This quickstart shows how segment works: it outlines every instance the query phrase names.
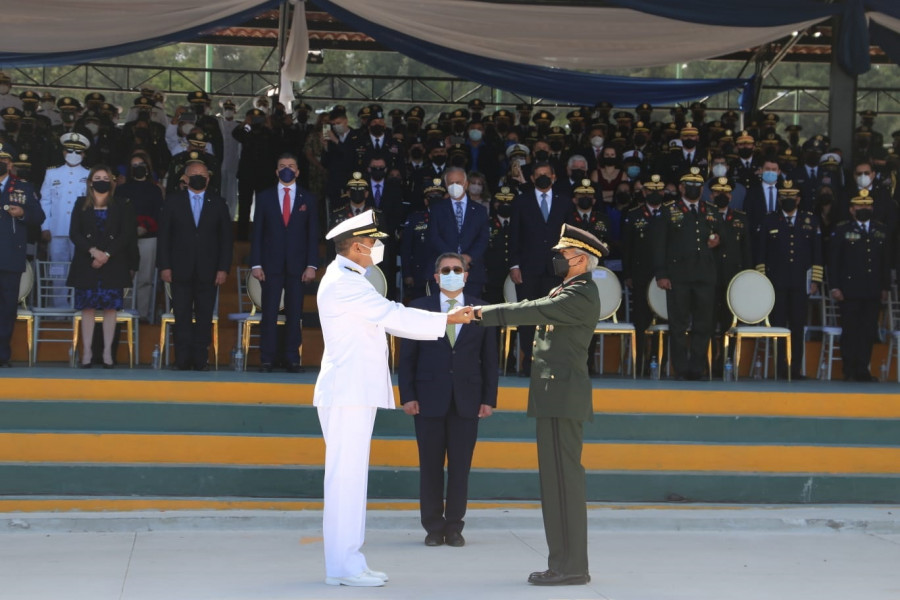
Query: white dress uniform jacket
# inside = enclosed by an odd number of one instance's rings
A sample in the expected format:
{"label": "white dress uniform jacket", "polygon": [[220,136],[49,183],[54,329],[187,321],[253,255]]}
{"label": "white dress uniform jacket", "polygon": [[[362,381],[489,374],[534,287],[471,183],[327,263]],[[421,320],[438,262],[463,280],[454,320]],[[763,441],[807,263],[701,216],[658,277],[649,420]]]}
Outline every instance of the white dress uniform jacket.
{"label": "white dress uniform jacket", "polygon": [[41,188],[41,206],[45,213],[46,219],[42,226],[42,230],[50,230],[52,237],[68,237],[70,228],[71,215],[76,199],[86,194],[89,169],[80,165],[74,166],[64,165],[46,170],[45,179]]}
{"label": "white dress uniform jacket", "polygon": [[386,408],[395,408],[393,389],[388,366],[388,350],[386,332],[399,337],[422,340],[435,340],[445,335],[447,318],[445,314],[409,308],[381,296],[364,276],[364,268],[339,254],[328,267],[320,283],[317,296],[318,309],[325,345],[321,366],[314,393],[314,405],[324,407],[363,406]]}

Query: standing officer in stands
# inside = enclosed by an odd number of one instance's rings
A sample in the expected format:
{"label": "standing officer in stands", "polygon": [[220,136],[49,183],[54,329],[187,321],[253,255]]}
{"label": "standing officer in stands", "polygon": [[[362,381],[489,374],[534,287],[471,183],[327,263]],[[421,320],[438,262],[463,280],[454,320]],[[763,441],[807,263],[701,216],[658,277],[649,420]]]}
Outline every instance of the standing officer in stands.
{"label": "standing officer in stands", "polygon": [[545,297],[535,300],[473,308],[473,315],[484,325],[537,325],[528,403],[528,416],[536,418],[537,447],[541,492],[541,504],[549,553],[547,571],[531,573],[527,581],[534,585],[584,585],[590,581],[588,570],[585,473],[581,462],[584,422],[593,420],[591,386],[587,366],[587,352],[601,308],[597,289],[592,280],[592,273],[601,258],[608,253],[606,246],[590,233],[564,224],[559,242],[551,249],[557,251],[552,260],[554,271],[564,281]]}
{"label": "standing officer in stands", "polygon": [[504,186],[495,195],[492,204],[492,216],[490,220],[490,235],[487,249],[485,253],[485,264],[487,275],[484,297],[487,302],[494,303],[504,302],[503,289],[504,283],[509,271],[509,245],[512,204],[515,195],[509,188]]}
{"label": "standing officer in stands", "polygon": [[676,202],[664,207],[651,232],[654,270],[659,288],[666,290],[670,329],[671,359],[678,380],[697,380],[702,378],[706,366],[708,349],[713,329],[713,310],[715,292],[717,260],[713,250],[720,242],[714,205],[703,203],[700,199],[704,179],[699,167],[695,167],[681,177],[679,188],[682,197]]}
{"label": "standing officer in stands", "polygon": [[88,169],[81,164],[90,143],[84,136],[76,133],[66,133],[59,138],[64,150],[65,164],[47,170],[41,190],[41,206],[46,216],[42,232],[42,240],[49,244],[48,251],[49,260],[71,262],[75,248],[69,239],[71,215],[76,199],[86,193]]}
{"label": "standing officer in stands", "polygon": [[590,180],[586,178],[579,181],[573,189],[573,195],[572,200],[573,206],[566,218],[565,222],[578,228],[590,232],[603,242],[609,245],[611,226],[609,216],[603,211],[595,208],[596,202],[596,192]]}
{"label": "standing officer in stands", "polygon": [[[779,190],[779,209],[765,216],[758,234],[758,243],[760,262],[756,267],[769,278],[775,290],[775,303],[769,319],[773,326],[787,327],[791,329],[792,379],[801,378],[804,337],[803,329],[808,319],[808,295],[817,293],[823,276],[822,243],[818,217],[812,213],[798,209],[800,190],[794,187],[792,181],[784,181],[783,188]],[[781,374],[786,372],[786,358],[784,352],[779,352]],[[807,284],[807,273],[811,269],[811,283]]]}
{"label": "standing officer in stands", "polygon": [[432,180],[430,185],[424,189],[423,198],[424,209],[411,213],[403,227],[400,250],[401,263],[404,286],[404,297],[408,299],[415,299],[426,294],[426,288],[431,278],[433,264],[437,255],[430,244],[428,232],[431,218],[430,207],[440,202],[446,198],[447,192],[439,176]]}
{"label": "standing officer in stands", "polygon": [[868,190],[863,189],[852,199],[850,209],[851,219],[840,223],[834,229],[830,246],[829,275],[831,286],[831,296],[840,303],[842,335],[840,340],[844,379],[865,382],[874,381],[869,368],[873,346],[876,338],[881,301],[886,300],[890,289],[890,265],[892,257],[892,244],[886,226],[873,219],[873,202]]}

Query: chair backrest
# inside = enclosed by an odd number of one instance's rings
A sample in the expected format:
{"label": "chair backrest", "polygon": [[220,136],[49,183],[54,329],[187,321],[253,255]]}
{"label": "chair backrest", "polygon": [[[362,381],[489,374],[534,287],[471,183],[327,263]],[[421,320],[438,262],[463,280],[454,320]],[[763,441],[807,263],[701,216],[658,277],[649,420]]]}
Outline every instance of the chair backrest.
{"label": "chair backrest", "polygon": [[74,309],[74,288],[65,285],[71,263],[67,261],[44,261],[36,260],[36,275],[37,293],[35,301],[35,308],[50,309]]}
{"label": "chair backrest", "polygon": [[599,292],[601,307],[601,311],[598,321],[604,321],[614,317],[622,301],[622,288],[618,278],[613,271],[605,267],[599,267],[593,271],[593,281]]}
{"label": "chair backrest", "polygon": [[366,269],[365,277],[382,296],[386,298],[388,290],[387,280],[382,270],[376,265],[372,265]]}
{"label": "chair backrest", "polygon": [[[261,309],[261,305],[262,287],[260,281],[248,273],[246,280],[246,285],[247,295],[252,304],[252,308],[251,312],[255,313]],[[282,290],[279,307],[279,311],[284,311],[284,290]]]}
{"label": "chair backrest", "polygon": [[236,270],[236,276],[238,296],[238,312],[241,313],[249,312],[251,308],[249,304],[249,297],[247,291],[247,278],[252,270],[248,267],[238,266]]}
{"label": "chair backrest", "polygon": [[769,279],[757,270],[749,269],[740,272],[734,276],[728,286],[726,296],[728,306],[734,316],[739,321],[750,325],[766,321],[774,305],[775,299],[774,287]]}
{"label": "chair backrest", "polygon": [[648,286],[647,293],[648,305],[656,316],[661,319],[668,320],[667,298],[666,291],[658,287],[655,276],[650,282]]}
{"label": "chair backrest", "polygon": [[515,285],[509,276],[507,276],[504,282],[503,287],[503,297],[505,302],[509,303],[513,303],[518,301],[517,296],[516,289]]}
{"label": "chair backrest", "polygon": [[21,276],[20,280],[18,296],[18,302],[24,306],[27,306],[26,300],[30,295],[35,283],[35,278],[34,269],[29,261],[26,261],[25,268]]}

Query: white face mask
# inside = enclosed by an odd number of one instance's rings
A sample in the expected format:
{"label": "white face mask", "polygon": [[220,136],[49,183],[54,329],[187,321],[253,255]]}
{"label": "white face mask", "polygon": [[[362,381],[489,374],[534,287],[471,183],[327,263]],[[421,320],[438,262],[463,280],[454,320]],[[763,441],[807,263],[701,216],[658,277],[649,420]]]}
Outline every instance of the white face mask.
{"label": "white face mask", "polygon": [[369,255],[371,258],[373,266],[382,262],[384,255],[385,246],[380,240],[376,240],[375,244],[371,248],[367,248],[369,251]]}
{"label": "white face mask", "polygon": [[55,107],[55,103],[51,101],[47,101],[42,103],[42,109],[45,111],[52,111]]}
{"label": "white face mask", "polygon": [[468,132],[468,135],[471,140],[476,142],[482,140],[483,133],[481,130],[473,129]]}
{"label": "white face mask", "polygon": [[447,274],[440,274],[440,289],[450,292],[455,292],[463,289],[465,284],[464,277],[464,273],[458,273],[451,272]]}
{"label": "white face mask", "polygon": [[223,116],[227,119],[231,119],[235,116],[235,111],[233,110],[224,110],[223,112]]}
{"label": "white face mask", "polygon": [[469,193],[473,195],[480,195],[483,191],[483,186],[480,184],[471,183],[468,189]]}
{"label": "white face mask", "polygon": [[591,145],[595,148],[602,148],[604,144],[605,139],[601,136],[595,136],[591,138]]}
{"label": "white face mask", "polygon": [[856,177],[856,183],[860,189],[864,188],[868,188],[871,184],[872,180],[871,176],[867,175],[860,175]]}
{"label": "white face mask", "polygon": [[465,192],[464,187],[460,184],[454,183],[449,185],[447,189],[449,193],[451,198],[456,199],[462,198]]}
{"label": "white face mask", "polygon": [[190,134],[190,133],[194,128],[194,124],[190,123],[185,123],[181,125],[181,132],[186,136]]}
{"label": "white face mask", "polygon": [[70,166],[76,166],[82,164],[83,157],[81,154],[69,153],[65,153],[65,162]]}
{"label": "white face mask", "polygon": [[85,123],[85,127],[92,135],[96,135],[99,131],[99,125],[96,123],[87,123],[86,125]]}
{"label": "white face mask", "polygon": [[334,131],[335,135],[340,136],[344,134],[346,130],[346,125],[341,123],[337,123],[332,125],[333,133]]}
{"label": "white face mask", "polygon": [[728,169],[727,165],[721,163],[717,163],[712,166],[712,172],[713,176],[718,177],[722,177],[726,176]]}
{"label": "white face mask", "polygon": [[525,166],[527,164],[527,160],[524,158],[518,158],[517,161],[520,167],[523,166]]}

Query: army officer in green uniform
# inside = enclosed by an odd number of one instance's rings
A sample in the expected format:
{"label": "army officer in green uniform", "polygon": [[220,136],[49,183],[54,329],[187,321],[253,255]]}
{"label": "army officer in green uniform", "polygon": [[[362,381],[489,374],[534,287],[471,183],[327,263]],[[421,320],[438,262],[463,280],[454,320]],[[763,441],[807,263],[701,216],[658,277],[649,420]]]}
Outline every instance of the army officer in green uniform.
{"label": "army officer in green uniform", "polygon": [[561,238],[554,248],[558,253],[553,259],[554,273],[565,280],[542,299],[474,308],[474,318],[486,326],[536,325],[527,415],[536,418],[538,460],[543,518],[549,551],[548,570],[532,573],[527,580],[534,585],[583,585],[591,580],[588,572],[585,473],[581,461],[584,421],[592,421],[592,387],[587,368],[587,352],[601,309],[598,291],[592,280],[592,272],[609,250],[596,236],[570,225],[563,225]]}

